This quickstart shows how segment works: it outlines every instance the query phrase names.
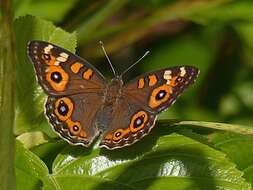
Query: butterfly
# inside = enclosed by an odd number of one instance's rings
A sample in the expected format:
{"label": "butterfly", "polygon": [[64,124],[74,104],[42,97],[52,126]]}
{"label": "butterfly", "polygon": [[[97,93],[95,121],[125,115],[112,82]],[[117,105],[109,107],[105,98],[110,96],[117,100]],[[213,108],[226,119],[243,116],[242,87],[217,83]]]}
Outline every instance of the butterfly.
{"label": "butterfly", "polygon": [[[45,114],[57,134],[62,138],[71,144],[76,145],[89,146],[98,135],[102,135],[100,143],[100,146],[109,149],[115,149],[130,145],[141,139],[150,132],[155,125],[156,118],[159,113],[165,110],[174,103],[178,96],[190,85],[194,82],[200,70],[192,66],[179,66],[162,69],[141,75],[124,85],[122,78],[122,74],[118,76],[112,66],[115,76],[110,82],[107,82],[104,76],[93,66],[85,60],[62,48],[50,43],[42,41],[30,41],[27,46],[28,50],[28,56],[33,63],[35,70],[38,83],[43,89],[48,96],[45,105]],[[110,64],[111,64],[103,46],[102,47],[104,52]]]}

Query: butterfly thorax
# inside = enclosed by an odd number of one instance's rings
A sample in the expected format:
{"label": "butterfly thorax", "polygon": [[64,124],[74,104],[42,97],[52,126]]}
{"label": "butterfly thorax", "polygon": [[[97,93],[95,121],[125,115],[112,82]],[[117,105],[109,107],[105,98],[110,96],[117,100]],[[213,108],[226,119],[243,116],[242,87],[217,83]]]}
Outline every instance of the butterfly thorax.
{"label": "butterfly thorax", "polygon": [[121,78],[117,77],[115,79],[114,77],[108,85],[107,84],[106,90],[104,96],[104,104],[107,105],[111,105],[115,103],[121,96],[121,91],[123,84],[123,82]]}

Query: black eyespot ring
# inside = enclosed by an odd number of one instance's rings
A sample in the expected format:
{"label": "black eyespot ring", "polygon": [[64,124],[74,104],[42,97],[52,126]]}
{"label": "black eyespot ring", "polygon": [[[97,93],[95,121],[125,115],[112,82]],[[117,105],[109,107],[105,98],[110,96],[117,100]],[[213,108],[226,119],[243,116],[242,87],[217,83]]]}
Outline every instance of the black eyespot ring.
{"label": "black eyespot ring", "polygon": [[143,123],[144,121],[145,115],[142,115],[140,116],[134,120],[134,126],[132,127],[136,128],[140,127]]}
{"label": "black eyespot ring", "polygon": [[155,99],[157,100],[161,100],[166,96],[167,92],[165,90],[161,90],[156,94]]}
{"label": "black eyespot ring", "polygon": [[62,76],[60,72],[56,71],[57,72],[52,72],[50,77],[52,81],[57,82],[55,83],[60,83],[62,80]]}
{"label": "black eyespot ring", "polygon": [[79,127],[76,125],[73,126],[73,131],[78,132],[79,131]]}
{"label": "black eyespot ring", "polygon": [[59,114],[63,116],[66,116],[68,114],[69,110],[68,106],[65,102],[61,100],[57,109]]}
{"label": "black eyespot ring", "polygon": [[123,134],[120,132],[116,132],[115,135],[115,137],[119,137]]}

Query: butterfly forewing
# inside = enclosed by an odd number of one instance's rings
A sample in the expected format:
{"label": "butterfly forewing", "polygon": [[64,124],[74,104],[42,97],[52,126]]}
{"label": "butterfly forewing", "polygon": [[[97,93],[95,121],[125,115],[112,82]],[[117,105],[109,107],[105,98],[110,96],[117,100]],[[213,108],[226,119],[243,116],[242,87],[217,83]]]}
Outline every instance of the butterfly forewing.
{"label": "butterfly forewing", "polygon": [[28,54],[34,65],[36,71],[36,75],[39,83],[48,95],[65,95],[81,93],[88,92],[97,92],[99,89],[101,92],[105,85],[105,80],[103,76],[97,71],[98,70],[86,61],[66,50],[55,45],[46,42],[40,41],[31,41],[28,45]]}
{"label": "butterfly forewing", "polygon": [[166,109],[175,102],[178,96],[189,86],[194,82],[199,72],[197,68],[190,66],[178,66],[176,67],[168,68],[145,74],[128,83],[123,90],[123,95],[129,99],[139,104],[145,105],[146,109],[156,113],[160,113],[162,111]]}

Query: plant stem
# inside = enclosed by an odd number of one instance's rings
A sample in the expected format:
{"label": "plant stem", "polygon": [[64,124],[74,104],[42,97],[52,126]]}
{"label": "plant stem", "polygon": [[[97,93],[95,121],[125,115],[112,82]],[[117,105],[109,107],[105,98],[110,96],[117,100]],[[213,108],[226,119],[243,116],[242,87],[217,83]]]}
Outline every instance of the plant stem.
{"label": "plant stem", "polygon": [[0,67],[0,183],[1,189],[8,190],[13,190],[16,188],[15,183],[14,158],[14,153],[15,149],[14,140],[13,129],[15,113],[15,101],[14,92],[16,79],[15,62],[15,50],[14,46],[13,23],[11,11],[11,0],[0,0],[0,12],[2,13],[0,17]]}

